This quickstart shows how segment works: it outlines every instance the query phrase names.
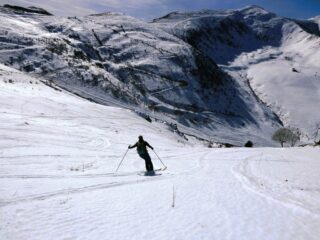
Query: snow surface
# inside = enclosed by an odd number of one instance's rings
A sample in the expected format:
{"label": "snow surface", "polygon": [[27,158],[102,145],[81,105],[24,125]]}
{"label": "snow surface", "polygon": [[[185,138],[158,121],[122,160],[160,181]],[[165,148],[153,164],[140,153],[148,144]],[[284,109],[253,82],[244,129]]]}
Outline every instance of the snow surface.
{"label": "snow surface", "polygon": [[[254,148],[208,149],[196,143],[186,142],[157,122],[149,123],[129,110],[95,104],[57,88],[47,87],[43,79],[36,79],[6,66],[0,65],[0,225],[0,240],[102,239],[245,239],[318,240],[320,233],[320,183],[319,179],[320,163],[319,159],[320,149],[311,147],[279,149],[273,148]],[[113,174],[128,145],[134,143],[141,133],[152,146],[169,168],[155,176],[142,176],[138,175],[145,167],[133,149],[129,152],[117,174]],[[150,153],[156,168],[162,167],[154,153]]]}

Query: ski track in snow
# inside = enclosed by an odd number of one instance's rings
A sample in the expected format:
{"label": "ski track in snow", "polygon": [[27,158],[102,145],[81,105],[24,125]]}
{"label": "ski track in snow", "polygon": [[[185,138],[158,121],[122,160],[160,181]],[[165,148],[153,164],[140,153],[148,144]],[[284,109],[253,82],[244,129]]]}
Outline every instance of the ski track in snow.
{"label": "ski track in snow", "polygon": [[[320,195],[320,186],[315,188],[308,186],[302,185],[290,186],[289,180],[283,179],[285,182],[281,182],[277,179],[270,180],[265,178],[261,175],[260,176],[251,169],[252,165],[260,168],[261,161],[275,161],[278,163],[282,161],[278,159],[274,160],[270,159],[266,160],[262,160],[263,152],[255,155],[244,159],[240,164],[234,166],[232,170],[236,177],[250,190],[267,198],[278,201],[281,203],[290,207],[296,207],[314,214],[320,215],[320,201],[315,199],[319,199]],[[317,197],[313,199],[308,201],[306,194],[309,193],[316,193]],[[279,157],[276,152],[273,157],[274,158]],[[290,162],[290,160],[281,160],[285,162]],[[300,195],[296,193],[299,191]],[[282,175],[285,178],[285,174]]]}
{"label": "ski track in snow", "polygon": [[19,198],[2,201],[0,201],[0,207],[6,206],[8,205],[22,203],[37,200],[45,200],[51,197],[53,197],[73,194],[86,193],[91,191],[107,189],[113,187],[117,187],[129,185],[142,183],[148,181],[155,181],[163,180],[163,177],[159,179],[159,178],[154,177],[156,178],[150,179],[134,180],[130,181],[116,182],[111,182],[104,184],[99,184],[87,186],[79,188],[72,188],[64,189],[56,191],[26,196]]}
{"label": "ski track in snow", "polygon": [[[22,203],[28,201],[40,200],[44,200],[50,197],[54,197],[67,194],[75,194],[92,191],[98,190],[102,190],[107,189],[113,187],[120,187],[122,186],[143,183],[147,181],[160,181],[165,180],[170,177],[175,177],[182,174],[185,175],[189,175],[193,174],[201,169],[200,165],[194,165],[196,166],[183,172],[172,174],[161,171],[161,175],[157,176],[145,176],[148,178],[142,180],[138,179],[126,181],[110,182],[105,184],[101,184],[91,185],[79,188],[71,188],[50,192],[40,193],[42,194],[29,195],[17,198],[2,200],[0,198],[0,207],[13,204]],[[0,175],[0,179],[59,179],[82,178],[108,178],[117,179],[117,177],[122,177],[135,176],[142,172],[140,170],[139,172],[121,173],[115,173],[95,174],[91,174],[73,175],[75,176],[67,175]],[[208,153],[207,151],[201,158],[200,156],[200,162]],[[165,158],[170,160],[170,156]]]}

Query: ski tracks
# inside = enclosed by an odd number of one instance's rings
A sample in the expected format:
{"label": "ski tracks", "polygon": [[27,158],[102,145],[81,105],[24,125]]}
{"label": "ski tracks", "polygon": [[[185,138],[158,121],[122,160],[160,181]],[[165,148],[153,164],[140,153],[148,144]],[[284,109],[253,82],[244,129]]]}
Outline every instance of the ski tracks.
{"label": "ski tracks", "polygon": [[289,186],[285,186],[281,183],[273,179],[266,179],[256,176],[252,170],[251,171],[250,162],[254,161],[258,161],[259,165],[259,157],[261,162],[262,152],[253,156],[248,157],[243,160],[232,168],[232,171],[235,177],[242,183],[244,187],[253,192],[273,201],[276,201],[288,207],[297,208],[301,210],[306,211],[312,214],[320,215],[320,208],[316,203],[308,202],[304,200],[303,196],[299,195],[295,195],[293,189]]}
{"label": "ski tracks", "polygon": [[[0,208],[5,206],[17,204],[27,202],[39,200],[45,200],[54,197],[73,194],[87,193],[92,191],[101,190],[117,187],[121,187],[150,182],[158,181],[162,181],[172,176],[167,174],[166,175],[156,176],[151,177],[147,176],[141,180],[136,178],[131,180],[125,181],[112,181],[107,183],[97,184],[76,188],[70,188],[54,191],[37,194],[33,194],[22,197],[14,198],[6,200],[0,200]],[[139,174],[137,173],[132,173],[129,175],[116,175],[112,174],[108,175],[104,174],[100,175],[94,175],[90,177],[112,176],[112,177],[123,176],[130,176]],[[89,177],[91,175],[78,176],[81,177]],[[40,177],[47,178],[48,176],[42,175],[44,176],[37,176]]]}
{"label": "ski tracks", "polygon": [[[167,180],[169,178],[180,176],[186,176],[194,174],[197,171],[201,170],[203,166],[202,167],[201,161],[209,154],[208,150],[204,150],[206,151],[201,152],[201,157],[198,157],[198,161],[192,164],[194,166],[186,170],[173,172],[167,171],[157,176],[139,176],[137,179],[137,175],[142,171],[131,172],[117,173],[88,174],[76,175],[4,175],[0,176],[0,179],[60,179],[85,178],[89,179],[98,178],[105,178],[110,182],[95,184],[77,188],[72,188],[74,187],[53,191],[36,194],[32,194],[21,197],[14,198],[2,200],[0,200],[0,208],[5,206],[23,203],[33,201],[41,200],[45,200],[54,197],[73,194],[77,194],[86,193],[99,190],[103,190],[111,188],[128,186],[136,184],[141,184],[151,182]],[[120,177],[126,177],[133,178],[125,181],[116,181]],[[171,156],[163,157],[169,159],[175,158],[175,156],[169,157]]]}

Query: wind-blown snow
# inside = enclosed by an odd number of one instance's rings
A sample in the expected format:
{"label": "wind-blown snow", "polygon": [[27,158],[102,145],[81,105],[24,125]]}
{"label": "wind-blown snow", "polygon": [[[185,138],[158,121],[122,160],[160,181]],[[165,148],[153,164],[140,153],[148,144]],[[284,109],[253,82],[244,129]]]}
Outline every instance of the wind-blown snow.
{"label": "wind-blown snow", "polygon": [[[0,134],[0,239],[8,240],[33,239],[37,240],[66,239],[233,239],[291,239],[317,239],[320,233],[319,158],[320,149],[311,147],[282,149],[263,148],[247,149],[238,148],[226,149],[209,149],[185,141],[156,122],[150,123],[128,110],[96,104],[73,95],[58,88],[54,89],[44,85],[44,79],[36,79],[16,70],[0,65]],[[140,133],[152,145],[168,168],[157,176],[141,176],[137,174],[144,169],[143,160],[140,160],[134,150],[130,150],[117,175],[114,171],[126,150],[128,145],[134,143]],[[154,153],[150,153],[156,168],[161,166]]]}

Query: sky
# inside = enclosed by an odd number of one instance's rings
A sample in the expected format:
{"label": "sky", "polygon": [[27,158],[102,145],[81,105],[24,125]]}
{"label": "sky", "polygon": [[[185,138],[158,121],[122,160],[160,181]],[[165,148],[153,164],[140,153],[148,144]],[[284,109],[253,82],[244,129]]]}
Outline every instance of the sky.
{"label": "sky", "polygon": [[315,16],[320,15],[320,0],[223,0],[225,1],[219,0],[45,0],[0,0],[0,5],[7,4],[25,6],[35,6],[44,8],[55,15],[68,16],[81,16],[91,14],[111,11],[116,12],[121,12],[131,16],[146,20],[151,20],[154,18],[160,17],[172,11],[189,11],[203,9],[212,9],[216,10],[241,8],[250,5],[257,5],[262,7],[281,16],[302,19],[307,19]]}

